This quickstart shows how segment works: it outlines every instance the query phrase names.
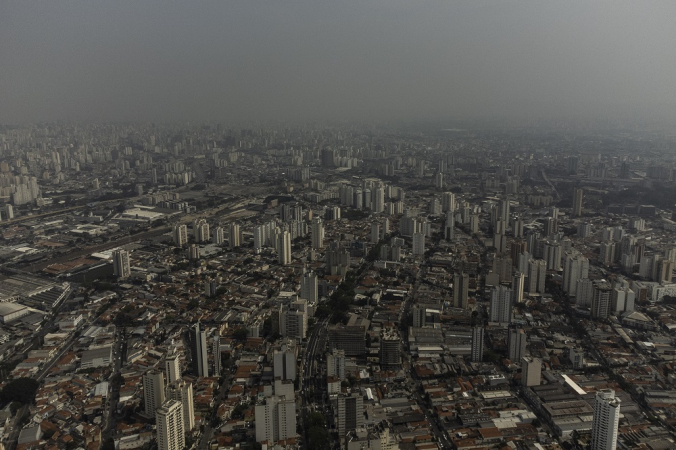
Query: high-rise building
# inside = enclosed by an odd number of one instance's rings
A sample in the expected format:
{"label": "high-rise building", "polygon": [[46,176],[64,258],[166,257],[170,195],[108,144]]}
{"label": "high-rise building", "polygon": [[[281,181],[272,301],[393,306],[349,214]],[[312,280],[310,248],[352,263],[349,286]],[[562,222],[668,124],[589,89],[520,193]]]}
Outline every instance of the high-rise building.
{"label": "high-rise building", "polygon": [[576,305],[585,307],[591,305],[594,293],[594,286],[593,281],[587,278],[585,279],[581,279],[577,281],[576,296]]}
{"label": "high-rise building", "polygon": [[154,370],[144,373],[142,380],[144,396],[144,410],[146,417],[154,418],[156,410],[165,402],[165,391],[164,378],[162,372]]}
{"label": "high-rise building", "polygon": [[300,297],[310,302],[316,302],[318,299],[318,286],[317,275],[313,272],[305,272],[301,280],[301,293]]}
{"label": "high-rise building", "polygon": [[286,310],[282,312],[281,321],[281,328],[280,333],[283,337],[287,337],[299,341],[299,342],[305,339],[307,331],[307,312],[300,310]]}
{"label": "high-rise building", "polygon": [[176,381],[180,380],[182,375],[180,367],[180,361],[178,353],[171,353],[165,357],[165,373],[168,385]]}
{"label": "high-rise building", "polygon": [[490,310],[489,320],[492,322],[505,323],[511,323],[512,319],[512,290],[505,286],[501,285],[492,289],[491,293]]}
{"label": "high-rise building", "polygon": [[255,406],[255,431],[256,441],[260,443],[266,442],[271,445],[276,443],[281,440],[286,440],[296,436],[296,410],[295,399],[274,395],[267,398],[261,403]]}
{"label": "high-rise building", "polygon": [[182,450],[185,446],[185,434],[183,414],[183,407],[181,402],[176,400],[168,400],[158,408],[155,416],[157,425],[157,440],[158,450]]}
{"label": "high-rise building", "polygon": [[508,332],[507,346],[508,348],[508,355],[509,359],[513,362],[521,361],[521,358],[525,356],[527,343],[527,336],[524,330],[519,328],[510,328]]}
{"label": "high-rise building", "polygon": [[125,250],[120,249],[113,252],[113,259],[114,275],[119,278],[127,278],[131,275],[129,255],[129,252]]}
{"label": "high-rise building", "polygon": [[609,317],[611,311],[612,287],[604,281],[603,282],[594,283],[591,310],[591,317],[594,318],[605,319]]}
{"label": "high-rise building", "polygon": [[200,256],[200,248],[195,244],[191,244],[188,248],[188,258],[191,260],[198,260]]}
{"label": "high-rise building", "polygon": [[578,250],[572,250],[565,253],[563,268],[563,291],[570,296],[575,296],[577,292],[577,282],[581,279],[588,278],[589,262],[587,258],[583,256]]}
{"label": "high-rise building", "polygon": [[572,213],[573,217],[579,217],[582,215],[583,201],[583,189],[579,188],[574,188],[573,193],[573,209]]}
{"label": "high-rise building", "polygon": [[194,374],[200,377],[205,377],[209,376],[208,367],[208,353],[206,335],[206,331],[201,329],[201,325],[198,321],[190,330],[190,338],[192,362]]}
{"label": "high-rise building", "polygon": [[469,275],[464,273],[455,273],[454,276],[453,297],[454,303],[454,307],[458,308],[467,309],[468,301]]}
{"label": "high-rise building", "polygon": [[371,233],[370,242],[374,244],[378,243],[380,239],[380,224],[377,222],[373,222],[371,225]]}
{"label": "high-rise building", "polygon": [[347,432],[361,428],[364,424],[363,403],[363,399],[361,395],[357,393],[350,394],[339,394],[337,400],[337,407],[338,411],[337,424],[338,432],[339,436],[344,436]]}
{"label": "high-rise building", "polygon": [[346,376],[346,369],[345,371],[346,362],[345,351],[343,350],[334,349],[326,356],[327,364],[327,377],[339,377],[342,381]]}
{"label": "high-rise building", "polygon": [[213,232],[212,241],[213,244],[218,245],[222,245],[224,241],[224,231],[222,227],[216,227]]}
{"label": "high-rise building", "polygon": [[279,378],[282,380],[295,380],[296,376],[296,346],[294,341],[289,340],[282,344],[279,349],[273,350],[273,368],[274,378]]}
{"label": "high-rise building", "polygon": [[619,398],[615,397],[615,392],[611,389],[604,389],[597,391],[594,404],[594,410],[592,427],[591,450],[615,450],[617,447],[618,429],[620,417],[620,408],[621,402]]}
{"label": "high-rise building", "polygon": [[483,360],[484,344],[484,328],[481,326],[475,326],[472,328],[471,341],[471,358],[472,362],[480,362]]}
{"label": "high-rise building", "polygon": [[193,225],[194,238],[196,242],[201,243],[209,241],[210,237],[210,229],[206,219],[202,218],[195,221]]}
{"label": "high-rise building", "polygon": [[414,256],[420,256],[424,255],[425,251],[425,235],[422,233],[413,233],[413,242],[412,246],[413,246],[412,252]]}
{"label": "high-rise building", "polygon": [[285,229],[279,236],[277,240],[277,244],[278,262],[281,265],[286,265],[290,264],[291,260],[291,238],[289,232]]}
{"label": "high-rise building", "polygon": [[526,387],[539,386],[541,381],[541,361],[537,358],[523,357],[521,360],[521,364],[522,370],[521,377],[522,385]]}
{"label": "high-rise building", "polygon": [[418,328],[423,328],[426,324],[426,307],[416,304],[412,307],[413,327]]}
{"label": "high-rise building", "polygon": [[183,421],[183,426],[185,432],[190,431],[194,428],[195,424],[193,394],[193,388],[191,383],[181,380],[168,384],[167,389],[167,399],[179,401],[182,405]]}
{"label": "high-rise building", "polygon": [[442,194],[442,201],[441,199],[442,207],[442,212],[455,212],[456,207],[455,194],[451,192],[446,192]]}
{"label": "high-rise building", "polygon": [[529,266],[528,279],[529,293],[545,293],[545,286],[547,263],[543,260],[539,259],[530,261]]}
{"label": "high-rise building", "polygon": [[523,299],[524,293],[525,277],[523,273],[517,272],[512,278],[512,287],[513,299],[514,303],[520,303]]}
{"label": "high-rise building", "polygon": [[384,188],[381,186],[377,186],[372,192],[372,196],[373,196],[371,204],[371,208],[373,212],[378,213],[382,213],[384,210],[385,201],[384,203],[385,196],[384,193]]}
{"label": "high-rise building", "polygon": [[381,368],[397,368],[401,366],[401,351],[400,347],[401,337],[395,329],[386,329],[381,332],[380,341],[380,346],[379,359]]}
{"label": "high-rise building", "polygon": [[229,226],[229,234],[228,241],[229,247],[233,249],[239,247],[241,244],[241,233],[239,224],[231,223]]}
{"label": "high-rise building", "polygon": [[174,228],[173,233],[173,237],[174,245],[179,246],[177,247],[182,247],[186,245],[188,241],[187,226],[178,224]]}

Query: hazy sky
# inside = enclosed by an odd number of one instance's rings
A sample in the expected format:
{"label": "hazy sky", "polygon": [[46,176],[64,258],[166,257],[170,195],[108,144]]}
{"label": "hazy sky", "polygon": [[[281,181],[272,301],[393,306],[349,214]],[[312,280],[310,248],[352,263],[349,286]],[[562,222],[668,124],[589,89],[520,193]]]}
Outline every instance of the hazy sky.
{"label": "hazy sky", "polygon": [[161,1],[144,0],[4,1],[0,1],[0,122],[7,123],[60,120],[222,121],[267,120],[412,120],[509,117],[515,118],[632,116],[676,117],[676,1],[468,1],[368,0],[257,1],[253,0]]}

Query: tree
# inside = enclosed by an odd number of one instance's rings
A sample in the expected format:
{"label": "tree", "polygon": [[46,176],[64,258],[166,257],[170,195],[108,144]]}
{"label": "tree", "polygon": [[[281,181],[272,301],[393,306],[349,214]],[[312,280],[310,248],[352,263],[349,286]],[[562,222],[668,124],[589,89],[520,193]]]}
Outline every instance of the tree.
{"label": "tree", "polygon": [[236,340],[241,342],[246,340],[247,337],[249,332],[246,328],[239,328],[233,331],[233,338]]}
{"label": "tree", "polygon": [[31,378],[18,378],[9,382],[0,392],[0,400],[4,403],[15,402],[19,402],[23,404],[29,404],[34,400],[36,391],[39,387],[39,382]]}

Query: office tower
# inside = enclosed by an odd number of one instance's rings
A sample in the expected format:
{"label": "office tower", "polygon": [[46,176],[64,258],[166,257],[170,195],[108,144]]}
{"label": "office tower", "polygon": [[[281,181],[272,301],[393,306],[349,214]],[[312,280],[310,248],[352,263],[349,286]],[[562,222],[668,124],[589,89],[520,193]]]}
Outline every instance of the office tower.
{"label": "office tower", "polygon": [[441,199],[442,207],[442,212],[455,212],[456,207],[455,194],[451,192],[446,192],[442,194],[442,201]]}
{"label": "office tower", "polygon": [[295,380],[296,376],[296,361],[295,344],[293,341],[289,341],[281,345],[280,348],[273,351],[273,368],[274,378],[279,378],[282,380]]}
{"label": "office tower", "polygon": [[370,242],[374,244],[378,243],[380,239],[380,226],[378,222],[373,222],[371,226],[371,231]]}
{"label": "office tower", "polygon": [[582,255],[579,251],[575,250],[567,251],[564,257],[563,272],[563,283],[562,290],[570,296],[575,296],[577,292],[577,286],[578,280],[588,278],[589,266],[589,262],[587,258]]}
{"label": "office tower", "polygon": [[327,377],[337,377],[342,380],[346,377],[345,365],[346,365],[345,351],[343,350],[334,349],[326,356],[327,366]]}
{"label": "office tower", "polygon": [[307,300],[309,302],[316,302],[318,299],[318,286],[317,275],[313,272],[306,272],[303,276],[301,280],[301,293],[300,297]]}
{"label": "office tower", "polygon": [[522,301],[524,294],[525,276],[522,272],[517,272],[512,278],[512,287],[513,299],[514,303],[518,303]]}
{"label": "office tower", "polygon": [[604,281],[594,284],[591,311],[592,318],[605,319],[609,317],[611,310],[611,303],[612,289],[610,285]]}
{"label": "office tower", "polygon": [[321,218],[317,217],[313,219],[311,233],[312,234],[311,238],[311,242],[312,248],[316,250],[324,248],[324,226]]}
{"label": "office tower", "polygon": [[380,341],[380,347],[379,358],[381,369],[396,368],[400,367],[401,363],[401,354],[400,347],[401,337],[396,329],[386,329],[381,332]]}
{"label": "office tower", "polygon": [[131,273],[130,269],[129,252],[125,250],[115,250],[113,253],[113,261],[114,275],[119,278],[128,278]]}
{"label": "office tower", "polygon": [[167,385],[167,400],[175,400],[180,402],[182,406],[183,426],[184,431],[191,431],[195,425],[193,393],[193,387],[191,383],[180,380]]}
{"label": "office tower", "polygon": [[512,317],[512,290],[504,286],[500,285],[492,289],[491,296],[489,322],[507,323],[505,324],[511,323]]}
{"label": "office tower", "polygon": [[255,406],[255,438],[258,443],[267,442],[270,446],[281,440],[286,440],[296,436],[296,407],[294,398],[288,398],[285,396],[274,395],[267,398],[261,403]]}
{"label": "office tower", "polygon": [[546,269],[547,268],[545,260],[532,260],[529,264],[528,279],[529,293],[544,293],[545,289]]}
{"label": "office tower", "polygon": [[278,264],[282,265],[286,265],[290,264],[291,260],[291,238],[289,232],[285,229],[279,236],[277,242]]}
{"label": "office tower", "polygon": [[537,358],[524,357],[521,359],[521,363],[522,371],[521,376],[522,386],[527,387],[535,386],[539,386],[541,381],[541,361]]}
{"label": "office tower", "polygon": [[298,341],[305,339],[307,331],[307,315],[305,311],[295,310],[286,310],[282,312],[281,321],[281,327],[280,334],[284,337],[292,338]]}
{"label": "office tower", "polygon": [[469,275],[462,273],[455,273],[454,276],[453,297],[454,303],[454,307],[458,308],[467,309],[468,301]]}
{"label": "office tower", "polygon": [[162,372],[154,370],[144,373],[142,380],[144,395],[144,410],[146,417],[153,418],[157,409],[164,403],[165,397],[165,393],[164,378]]}
{"label": "office tower", "polygon": [[165,357],[165,372],[168,385],[172,383],[181,379],[180,359],[178,353],[171,353]]}
{"label": "office tower", "polygon": [[213,244],[218,245],[222,245],[224,241],[224,231],[222,227],[216,227],[213,232],[212,241]]}
{"label": "office tower", "polygon": [[199,243],[208,242],[210,237],[210,232],[209,225],[206,220],[202,218],[195,221],[193,227],[194,237],[195,241]]}
{"label": "office tower", "polygon": [[209,375],[208,370],[208,353],[206,337],[206,331],[201,329],[201,325],[198,321],[190,330],[190,338],[192,363],[194,374],[200,377],[206,377]]}
{"label": "office tower", "polygon": [[510,328],[508,332],[507,346],[508,350],[508,355],[509,359],[513,362],[521,361],[521,357],[525,356],[527,343],[527,336],[524,330],[519,328]]}
{"label": "office tower", "polygon": [[579,217],[582,215],[583,199],[583,189],[578,188],[574,188],[573,193],[573,204],[572,217]]}
{"label": "office tower", "polygon": [[425,251],[425,235],[422,233],[413,233],[413,247],[412,252],[414,256],[420,256],[424,255]]}
{"label": "office tower", "polygon": [[471,342],[471,362],[480,362],[483,360],[484,344],[484,329],[481,325],[472,327]]}
{"label": "office tower", "polygon": [[174,245],[179,246],[177,247],[182,247],[186,245],[188,241],[187,226],[178,224],[174,228],[173,233],[173,237]]}
{"label": "office tower", "polygon": [[596,392],[594,404],[594,410],[592,427],[591,450],[615,450],[617,447],[618,429],[620,417],[620,408],[621,402],[619,398],[615,397],[615,392],[611,389],[603,389]]}
{"label": "office tower", "polygon": [[155,416],[157,425],[157,440],[158,450],[182,450],[185,446],[185,434],[182,402],[175,400],[168,400],[159,407]]}
{"label": "office tower", "polygon": [[363,399],[361,395],[357,393],[353,393],[351,394],[339,394],[337,399],[338,413],[337,421],[338,435],[343,437],[347,432],[361,428],[364,424],[363,403]]}
{"label": "office tower", "polygon": [[426,308],[417,304],[413,306],[412,311],[413,323],[413,327],[417,328],[421,328],[425,326],[426,322]]}
{"label": "office tower", "polygon": [[241,244],[241,233],[239,224],[231,223],[229,226],[229,236],[228,240],[229,246],[232,249],[239,247]]}

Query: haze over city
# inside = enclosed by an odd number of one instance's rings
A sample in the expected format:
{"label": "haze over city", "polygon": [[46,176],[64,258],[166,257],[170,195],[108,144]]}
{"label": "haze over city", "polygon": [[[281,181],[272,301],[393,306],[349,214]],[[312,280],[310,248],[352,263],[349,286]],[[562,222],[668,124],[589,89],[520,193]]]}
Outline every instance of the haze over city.
{"label": "haze over city", "polygon": [[26,123],[40,121],[202,121],[242,123],[248,121],[416,121],[458,119],[499,120],[528,124],[541,120],[651,122],[673,122],[676,105],[676,59],[674,55],[676,2],[644,2],[586,1],[546,2],[353,1],[227,2],[210,0],[199,2],[124,1],[4,2],[0,7],[0,123]]}

